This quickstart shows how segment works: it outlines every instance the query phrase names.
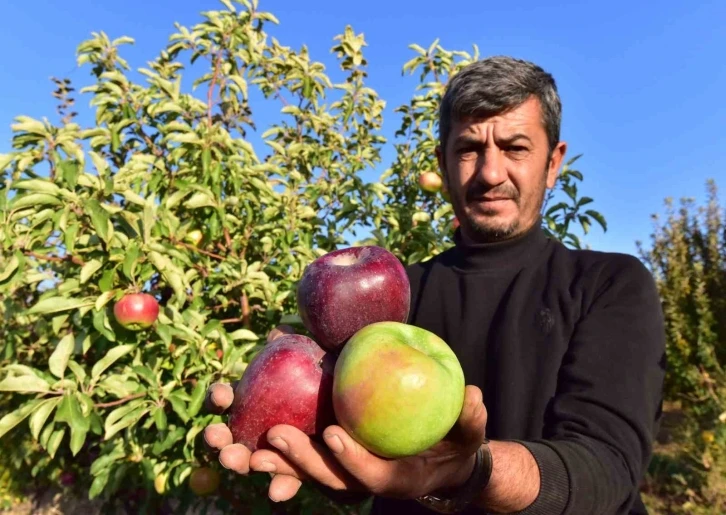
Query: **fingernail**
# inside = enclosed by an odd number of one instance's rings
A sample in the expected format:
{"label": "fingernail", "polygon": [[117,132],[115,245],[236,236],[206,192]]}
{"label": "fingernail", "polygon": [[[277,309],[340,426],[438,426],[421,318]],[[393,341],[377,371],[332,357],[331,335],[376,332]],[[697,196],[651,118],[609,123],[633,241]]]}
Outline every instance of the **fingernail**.
{"label": "fingernail", "polygon": [[260,465],[256,467],[258,471],[265,472],[275,472],[276,470],[276,466],[272,463],[268,461],[262,461]]}
{"label": "fingernail", "polygon": [[283,452],[287,452],[289,448],[287,443],[280,437],[276,437],[270,440],[271,444]]}
{"label": "fingernail", "polygon": [[341,440],[338,436],[333,434],[334,435],[326,435],[325,438],[327,444],[332,451],[337,454],[344,452],[344,446]]}

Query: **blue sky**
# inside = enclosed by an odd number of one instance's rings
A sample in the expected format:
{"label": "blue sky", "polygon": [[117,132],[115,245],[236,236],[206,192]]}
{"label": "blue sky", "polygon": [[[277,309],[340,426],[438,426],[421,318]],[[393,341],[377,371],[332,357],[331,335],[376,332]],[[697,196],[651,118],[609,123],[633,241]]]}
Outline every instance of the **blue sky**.
{"label": "blue sky", "polygon": [[[647,240],[652,226],[650,214],[663,211],[663,198],[689,196],[703,200],[707,178],[715,178],[722,191],[726,191],[726,65],[726,2],[638,1],[582,2],[521,0],[516,2],[371,0],[366,2],[261,0],[260,9],[273,12],[281,22],[269,31],[292,48],[307,44],[314,59],[323,61],[334,75],[335,63],[329,51],[335,37],[348,24],[366,35],[370,85],[388,102],[384,130],[390,137],[399,125],[393,109],[409,100],[414,82],[401,76],[401,65],[414,55],[407,45],[415,42],[425,47],[438,37],[445,48],[469,50],[477,43],[482,55],[507,54],[534,61],[555,75],[564,104],[563,137],[570,145],[570,155],[584,154],[577,165],[585,175],[582,193],[595,198],[594,206],[606,216],[610,228],[605,234],[596,227],[585,241],[595,249],[636,253],[635,240]],[[49,76],[71,77],[77,87],[90,83],[88,69],[75,66],[75,47],[93,31],[106,31],[112,39],[125,34],[136,38],[136,45],[124,47],[124,54],[133,68],[145,66],[166,43],[176,21],[189,27],[200,20],[199,11],[223,7],[216,0],[129,0],[122,2],[36,0],[32,2],[8,2],[1,8],[0,29],[3,76],[0,82],[0,153],[10,149],[12,118],[18,114],[55,119]],[[79,108],[86,109],[87,99],[81,96]]]}

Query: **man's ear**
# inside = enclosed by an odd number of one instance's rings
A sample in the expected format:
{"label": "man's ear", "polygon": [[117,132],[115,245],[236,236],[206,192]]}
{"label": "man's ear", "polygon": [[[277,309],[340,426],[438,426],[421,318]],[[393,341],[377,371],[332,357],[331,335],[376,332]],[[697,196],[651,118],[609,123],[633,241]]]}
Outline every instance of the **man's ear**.
{"label": "man's ear", "polygon": [[559,142],[553,151],[552,151],[548,165],[547,176],[547,188],[552,189],[555,185],[558,176],[567,150],[567,142]]}

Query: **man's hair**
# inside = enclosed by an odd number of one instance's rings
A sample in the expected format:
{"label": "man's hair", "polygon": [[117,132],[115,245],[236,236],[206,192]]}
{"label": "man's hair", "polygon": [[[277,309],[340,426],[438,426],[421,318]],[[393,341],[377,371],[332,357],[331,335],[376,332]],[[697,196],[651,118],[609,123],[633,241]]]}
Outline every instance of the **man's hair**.
{"label": "man's hair", "polygon": [[450,80],[440,106],[439,115],[439,137],[442,148],[445,151],[452,124],[467,117],[482,118],[496,115],[517,107],[534,95],[539,101],[542,113],[542,121],[548,137],[549,151],[553,151],[559,140],[562,108],[554,78],[540,67],[530,62],[505,56],[496,56],[474,62],[464,67]]}

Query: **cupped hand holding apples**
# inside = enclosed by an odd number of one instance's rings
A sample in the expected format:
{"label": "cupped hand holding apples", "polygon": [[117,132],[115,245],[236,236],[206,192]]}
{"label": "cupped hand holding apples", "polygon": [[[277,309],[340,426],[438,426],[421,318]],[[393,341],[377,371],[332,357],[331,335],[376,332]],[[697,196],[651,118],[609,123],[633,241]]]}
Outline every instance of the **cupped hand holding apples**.
{"label": "cupped hand holding apples", "polygon": [[207,426],[203,437],[209,446],[218,452],[222,465],[241,474],[256,471],[274,473],[268,495],[278,501],[292,498],[306,478],[333,489],[396,497],[411,498],[465,482],[472,469],[476,450],[483,443],[487,416],[479,389],[465,386],[463,371],[453,351],[443,340],[426,330],[406,324],[410,303],[410,288],[404,267],[391,253],[377,246],[346,248],[328,254],[308,265],[297,290],[301,319],[313,338],[292,334],[289,327],[276,329],[263,350],[252,360],[240,381],[233,385],[215,384],[208,389],[207,404],[209,411],[229,414],[228,422]]}

